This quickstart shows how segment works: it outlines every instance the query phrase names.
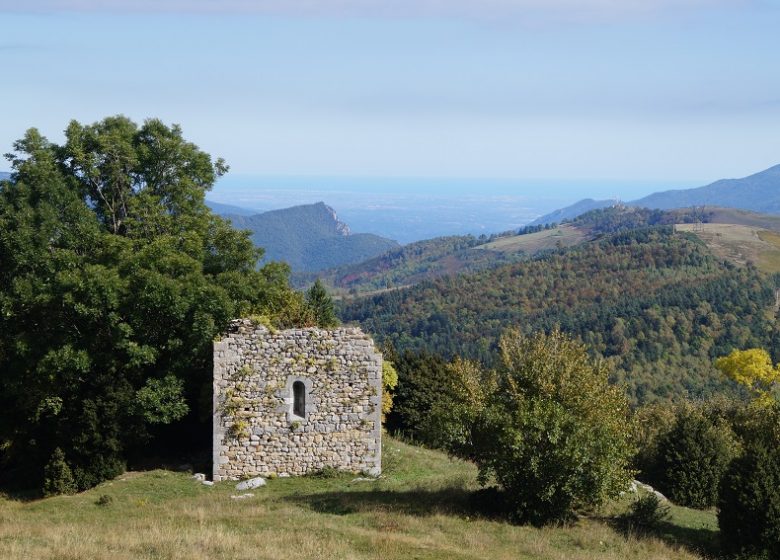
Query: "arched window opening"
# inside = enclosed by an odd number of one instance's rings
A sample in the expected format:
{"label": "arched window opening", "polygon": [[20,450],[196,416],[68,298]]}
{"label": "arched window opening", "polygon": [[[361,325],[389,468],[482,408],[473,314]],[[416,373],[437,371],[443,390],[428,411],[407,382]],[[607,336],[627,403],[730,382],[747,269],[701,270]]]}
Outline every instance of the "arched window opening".
{"label": "arched window opening", "polygon": [[299,381],[295,381],[293,384],[293,414],[300,417],[305,417],[305,402],[306,398],[305,393],[305,386],[303,382]]}

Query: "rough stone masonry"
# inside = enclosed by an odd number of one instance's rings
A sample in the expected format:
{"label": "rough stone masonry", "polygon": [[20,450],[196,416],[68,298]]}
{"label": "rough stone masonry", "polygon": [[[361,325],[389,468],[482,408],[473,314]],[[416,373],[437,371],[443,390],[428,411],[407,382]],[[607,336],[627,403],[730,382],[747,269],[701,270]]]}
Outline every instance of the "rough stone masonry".
{"label": "rough stone masonry", "polygon": [[269,475],[301,475],[328,467],[377,475],[381,472],[381,425],[382,359],[370,338],[357,328],[320,329],[311,328],[274,331],[248,319],[232,321],[228,333],[214,344],[213,439],[213,477],[215,481]]}

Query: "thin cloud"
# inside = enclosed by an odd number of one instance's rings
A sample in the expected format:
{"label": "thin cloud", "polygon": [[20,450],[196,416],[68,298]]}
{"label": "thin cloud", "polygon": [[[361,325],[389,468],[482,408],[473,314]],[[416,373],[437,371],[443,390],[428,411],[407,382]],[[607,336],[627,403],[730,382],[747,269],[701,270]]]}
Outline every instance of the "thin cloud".
{"label": "thin cloud", "polygon": [[588,19],[601,20],[620,19],[675,12],[755,4],[756,0],[112,0],[28,0],[24,3],[17,0],[0,0],[0,12],[99,12],[245,14],[261,14],[312,17],[378,17],[401,18],[428,17],[494,19],[502,18],[576,20]]}

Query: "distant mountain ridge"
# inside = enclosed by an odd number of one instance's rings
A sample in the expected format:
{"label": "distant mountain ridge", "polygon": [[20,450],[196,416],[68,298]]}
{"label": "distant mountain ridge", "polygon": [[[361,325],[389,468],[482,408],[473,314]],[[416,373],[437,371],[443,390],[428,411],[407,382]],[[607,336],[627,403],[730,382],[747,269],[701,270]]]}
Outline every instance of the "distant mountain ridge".
{"label": "distant mountain ridge", "polygon": [[251,230],[253,243],[265,250],[264,261],[283,261],[289,264],[294,272],[316,272],[324,269],[367,260],[399,246],[398,242],[372,234],[362,233],[353,234],[347,224],[339,220],[333,208],[321,202],[314,204],[304,205],[247,216],[231,214],[227,216],[236,228]]}
{"label": "distant mountain ridge", "polygon": [[[633,206],[664,210],[694,206],[712,206],[733,208],[769,214],[780,214],[780,164],[743,178],[735,179],[723,179],[702,187],[658,192],[628,203]],[[540,225],[570,220],[587,211],[611,206],[616,203],[612,200],[597,200],[585,199],[567,207],[562,208],[536,219],[529,225]]]}
{"label": "distant mountain ridge", "polygon": [[661,209],[667,209],[698,205],[729,207],[765,213],[776,214],[780,213],[780,164],[763,171],[740,179],[724,179],[702,187],[691,189],[666,191],[652,194],[633,202],[632,205]]}
{"label": "distant mountain ridge", "polygon": [[253,209],[215,202],[207,199],[205,204],[215,213],[224,216],[231,215],[250,216],[262,213],[262,210],[257,209]]}

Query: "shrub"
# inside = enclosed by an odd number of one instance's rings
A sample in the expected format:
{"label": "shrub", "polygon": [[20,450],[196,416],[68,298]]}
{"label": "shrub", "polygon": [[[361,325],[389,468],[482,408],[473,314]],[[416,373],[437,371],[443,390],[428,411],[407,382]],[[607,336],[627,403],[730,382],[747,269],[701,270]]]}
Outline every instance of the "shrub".
{"label": "shrub", "polygon": [[662,522],[668,519],[670,512],[669,506],[665,504],[654,494],[650,493],[643,495],[631,505],[629,512],[622,519],[628,529],[637,531],[648,532],[656,530]]}
{"label": "shrub", "polygon": [[718,519],[723,547],[727,553],[756,557],[780,558],[780,449],[776,446],[769,447],[760,442],[748,446],[743,456],[733,461],[723,479],[718,504],[719,510]]}
{"label": "shrub", "polygon": [[70,467],[66,461],[64,453],[60,448],[56,448],[44,469],[44,482],[43,491],[45,496],[50,496],[62,494],[73,494],[76,490],[76,484]]}
{"label": "shrub", "polygon": [[108,506],[112,504],[113,502],[113,497],[109,495],[105,494],[102,494],[95,503],[99,506]]}
{"label": "shrub", "polygon": [[685,506],[703,509],[714,506],[717,500],[721,479],[731,461],[738,453],[738,444],[731,428],[724,422],[715,421],[707,417],[698,409],[688,407],[681,410],[673,428],[659,442],[660,453],[658,466],[659,482],[662,492],[674,502]]}
{"label": "shrub", "polygon": [[769,447],[780,446],[780,405],[767,408],[759,406],[751,405],[739,407],[735,409],[731,423],[737,436],[746,447],[758,445]]}
{"label": "shrub", "polygon": [[327,465],[312,473],[312,476],[316,478],[327,479],[331,479],[336,478],[340,475],[340,471],[336,468],[329,465]]}
{"label": "shrub", "polygon": [[73,476],[78,490],[82,491],[90,488],[105,480],[109,480],[114,478],[125,472],[126,466],[124,462],[112,456],[103,456],[95,454],[89,457],[89,463],[84,466],[75,466],[73,470]]}
{"label": "shrub", "polygon": [[622,390],[609,384],[607,367],[602,362],[592,360],[583,345],[572,340],[556,329],[549,336],[541,333],[529,338],[517,331],[510,331],[501,338],[501,364],[498,370],[496,387],[487,397],[486,406],[478,416],[472,430],[474,457],[483,483],[494,477],[504,490],[514,516],[518,521],[539,524],[571,520],[576,512],[590,510],[626,488],[633,474],[627,467],[633,451],[627,398]]}
{"label": "shrub", "polygon": [[479,432],[479,421],[484,414],[490,398],[497,391],[497,376],[495,371],[484,371],[478,363],[457,359],[447,366],[447,372],[451,380],[449,390],[443,392],[432,402],[430,411],[424,423],[425,440],[431,446],[446,449],[450,454],[474,461],[478,452],[475,439]]}

